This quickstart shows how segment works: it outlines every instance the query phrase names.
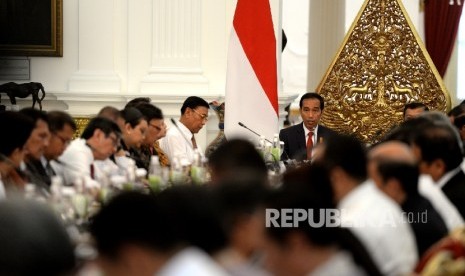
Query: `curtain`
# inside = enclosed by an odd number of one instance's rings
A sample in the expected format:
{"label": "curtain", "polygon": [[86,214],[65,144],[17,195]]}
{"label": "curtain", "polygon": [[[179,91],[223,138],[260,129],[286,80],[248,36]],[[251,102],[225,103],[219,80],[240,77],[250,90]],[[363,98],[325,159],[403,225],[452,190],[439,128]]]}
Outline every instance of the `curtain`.
{"label": "curtain", "polygon": [[450,5],[448,0],[425,0],[425,41],[427,50],[431,57],[441,77],[443,77],[447,69],[450,58],[453,50],[457,35],[463,5]]}

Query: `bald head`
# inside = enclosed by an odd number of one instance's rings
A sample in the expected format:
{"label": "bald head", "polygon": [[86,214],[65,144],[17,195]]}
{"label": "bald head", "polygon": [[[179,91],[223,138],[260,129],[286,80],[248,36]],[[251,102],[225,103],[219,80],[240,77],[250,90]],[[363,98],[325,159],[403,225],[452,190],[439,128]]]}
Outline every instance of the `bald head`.
{"label": "bald head", "polygon": [[416,158],[409,146],[401,142],[395,141],[390,141],[381,144],[373,148],[368,154],[368,168],[369,176],[374,182],[380,190],[400,204],[404,202],[409,195],[412,196],[416,195],[418,192],[417,186],[419,173]]}
{"label": "bald head", "polygon": [[415,164],[416,160],[414,155],[409,146],[401,142],[395,141],[390,141],[381,144],[371,149],[368,155],[370,161],[378,161],[383,160],[392,161],[403,162],[411,164]]}

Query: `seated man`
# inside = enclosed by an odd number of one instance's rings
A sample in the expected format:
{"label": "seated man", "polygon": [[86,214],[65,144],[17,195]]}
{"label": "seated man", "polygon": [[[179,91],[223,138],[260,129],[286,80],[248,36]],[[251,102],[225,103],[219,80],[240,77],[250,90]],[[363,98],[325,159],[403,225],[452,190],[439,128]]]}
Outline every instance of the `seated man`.
{"label": "seated man", "polygon": [[368,167],[370,176],[377,186],[382,191],[400,205],[406,217],[406,222],[410,224],[415,236],[419,256],[423,255],[427,249],[442,238],[446,236],[448,232],[445,222],[432,205],[431,202],[420,194],[418,189],[419,175],[419,169],[413,154],[408,146],[400,142],[391,141],[383,143],[370,150],[369,155],[370,160]]}
{"label": "seated man", "polygon": [[52,168],[50,164],[51,160],[57,160],[59,156],[61,156],[68,146],[72,140],[77,127],[73,119],[70,115],[65,112],[61,111],[51,111],[47,113],[49,121],[49,128],[51,135],[48,147],[45,148],[43,157],[41,158],[41,162],[45,170],[46,175],[49,180],[55,173]]}
{"label": "seated man", "polygon": [[194,134],[198,133],[201,130],[208,120],[208,115],[209,105],[203,98],[192,96],[185,100],[181,108],[181,117],[175,126],[170,127],[165,137],[160,142],[160,146],[167,156],[172,164],[174,159],[178,158],[182,160],[186,160],[191,164],[194,160],[194,156],[195,148],[202,152],[197,144]]}
{"label": "seated man", "polygon": [[339,227],[335,219],[329,218],[331,212],[336,215],[333,200],[333,194],[330,181],[326,171],[320,166],[312,165],[310,166],[303,166],[296,170],[286,172],[281,189],[275,191],[274,195],[269,197],[269,204],[266,211],[265,265],[275,275],[382,275],[364,247],[349,230]]}
{"label": "seated man", "polygon": [[[188,186],[181,186],[177,190],[169,189],[156,197],[135,192],[123,193],[115,197],[101,209],[92,222],[90,231],[95,239],[99,255],[97,263],[105,275],[135,275],[146,276],[157,275],[164,276],[187,275],[221,276],[226,275],[212,260],[205,252],[196,247],[209,244],[213,239],[209,231],[213,231],[208,222],[208,213],[214,210],[211,205],[205,204],[206,200],[202,197],[198,198],[199,193],[194,191],[200,187]],[[191,199],[184,200],[187,196]],[[176,201],[180,204],[172,204]],[[203,209],[207,205],[209,209]]]}
{"label": "seated man", "polygon": [[423,113],[427,111],[429,111],[429,109],[425,104],[418,102],[413,102],[405,105],[403,111],[403,120],[406,121],[410,120],[419,116]]}
{"label": "seated man", "polygon": [[24,146],[35,126],[33,121],[25,115],[18,112],[6,111],[2,111],[0,114],[0,129],[4,130],[15,129],[15,131],[8,132],[8,135],[0,135],[0,199],[4,198],[7,191],[21,191],[24,187],[25,181],[18,173],[19,167],[23,160],[25,151]]}
{"label": "seated man", "polygon": [[144,140],[140,148],[140,152],[139,156],[144,168],[149,172],[150,159],[152,155],[158,155],[161,161],[166,165],[167,160],[166,156],[161,156],[155,147],[155,144],[158,144],[159,139],[163,137],[166,134],[165,129],[165,125],[163,119],[163,114],[161,110],[157,107],[149,103],[141,103],[134,106],[137,109],[143,114],[147,121],[148,125]]}
{"label": "seated man", "polygon": [[388,275],[399,275],[411,272],[418,258],[413,232],[409,225],[403,222],[403,217],[400,207],[377,188],[373,182],[367,179],[367,160],[364,147],[356,138],[345,135],[335,135],[325,141],[315,157],[315,164],[322,164],[328,169],[334,194],[334,200],[341,211],[341,222],[344,227],[350,228],[366,247],[383,274]]}
{"label": "seated man", "polygon": [[77,181],[84,181],[84,184],[96,185],[95,181],[91,181],[95,178],[95,171],[94,160],[104,160],[116,152],[120,140],[121,132],[118,126],[113,122],[107,119],[98,117],[91,120],[83,132],[80,139],[74,140],[59,158],[57,162],[51,163],[58,176],[62,176],[65,185],[69,185],[76,184]]}
{"label": "seated man", "polygon": [[319,124],[324,108],[324,99],[317,93],[310,92],[303,95],[300,100],[299,104],[300,110],[300,114],[302,118],[302,123],[281,130],[279,136],[280,141],[284,141],[284,151],[281,157],[282,160],[289,159],[295,159],[300,161],[305,160],[310,160],[312,156],[312,148],[334,134],[335,132],[328,128]]}
{"label": "seated man", "polygon": [[43,155],[45,150],[49,145],[50,138],[50,134],[48,120],[48,116],[46,112],[31,108],[23,108],[20,112],[33,120],[35,124],[35,127],[25,146],[26,151],[25,160],[25,166],[23,169],[30,183],[36,185],[40,193],[44,195],[47,195],[50,184],[50,179],[47,175],[41,161]]}
{"label": "seated man", "polygon": [[43,153],[39,159],[29,157],[26,163],[29,174],[29,181],[39,187],[42,194],[46,196],[49,194],[51,183],[51,178],[56,174],[50,164],[50,161],[55,160],[61,155],[72,140],[74,132],[76,129],[76,125],[71,116],[64,112],[60,111],[52,111],[47,113],[48,127],[51,134],[47,145],[43,150]]}
{"label": "seated man", "polygon": [[425,126],[417,132],[413,139],[412,146],[413,151],[419,163],[420,172],[424,174],[430,175],[433,180],[457,209],[463,218],[465,218],[465,175],[461,167],[463,159],[462,154],[462,149],[458,134],[455,128],[449,123],[432,123]]}

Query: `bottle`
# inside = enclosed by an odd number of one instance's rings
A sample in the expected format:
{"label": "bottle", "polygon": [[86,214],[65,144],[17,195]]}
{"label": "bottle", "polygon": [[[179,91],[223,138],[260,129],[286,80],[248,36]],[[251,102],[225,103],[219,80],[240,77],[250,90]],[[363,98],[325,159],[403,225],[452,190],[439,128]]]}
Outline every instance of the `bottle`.
{"label": "bottle", "polygon": [[191,164],[190,174],[192,181],[195,184],[204,184],[206,180],[206,170],[203,156],[202,155],[198,149],[195,149],[194,155],[194,159],[192,165]]}
{"label": "bottle", "polygon": [[153,155],[151,158],[149,169],[148,181],[149,187],[152,192],[158,192],[162,189],[164,185],[162,175],[162,169],[159,160],[159,156]]}
{"label": "bottle", "polygon": [[278,134],[274,134],[272,149],[272,157],[274,162],[279,162],[281,154],[280,143],[279,137]]}

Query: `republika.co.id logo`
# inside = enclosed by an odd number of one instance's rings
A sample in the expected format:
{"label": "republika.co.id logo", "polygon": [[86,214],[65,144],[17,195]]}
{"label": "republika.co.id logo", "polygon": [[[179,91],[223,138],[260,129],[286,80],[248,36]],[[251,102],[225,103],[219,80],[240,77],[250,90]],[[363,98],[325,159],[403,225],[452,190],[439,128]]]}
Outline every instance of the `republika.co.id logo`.
{"label": "republika.co.id logo", "polygon": [[427,223],[427,211],[415,213],[409,213],[383,212],[377,215],[376,218],[363,218],[353,219],[353,216],[347,210],[331,209],[310,209],[288,208],[279,209],[267,208],[265,213],[266,217],[266,227],[289,228],[303,226],[303,224],[307,224],[311,227],[315,228],[326,227],[395,227],[401,223]]}

